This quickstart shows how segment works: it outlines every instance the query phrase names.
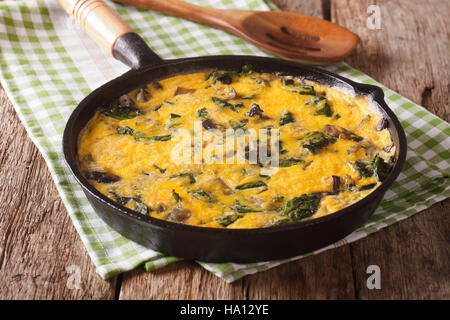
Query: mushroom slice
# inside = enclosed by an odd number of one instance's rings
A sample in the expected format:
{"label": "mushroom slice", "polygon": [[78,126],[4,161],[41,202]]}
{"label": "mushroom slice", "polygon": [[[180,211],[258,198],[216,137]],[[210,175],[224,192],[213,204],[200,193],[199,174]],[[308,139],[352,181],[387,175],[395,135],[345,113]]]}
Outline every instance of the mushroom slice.
{"label": "mushroom slice", "polygon": [[333,137],[342,139],[346,140],[350,140],[358,142],[362,140],[363,140],[363,138],[344,128],[336,125],[331,125],[327,124],[324,129],[324,132],[328,135]]}
{"label": "mushroom slice", "polygon": [[388,121],[387,119],[383,117],[378,123],[375,130],[380,131],[388,127]]}
{"label": "mushroom slice", "polygon": [[374,155],[376,151],[376,147],[373,143],[368,140],[363,140],[352,146],[347,150],[347,154],[350,154],[355,153],[362,148],[366,150],[366,154],[370,156],[372,156]]}
{"label": "mushroom slice", "polygon": [[366,122],[370,120],[371,119],[371,115],[369,114],[367,114],[361,121],[358,126],[358,128],[361,128],[364,124]]}
{"label": "mushroom slice", "polygon": [[222,193],[225,195],[229,195],[234,193],[234,192],[221,178],[217,178],[213,180],[213,183],[217,183],[220,187],[222,189]]}
{"label": "mushroom slice", "polygon": [[263,117],[262,113],[264,112],[260,107],[258,104],[253,104],[247,113],[245,113],[246,116],[251,117],[258,116],[259,118]]}
{"label": "mushroom slice", "polygon": [[208,130],[213,129],[218,129],[222,131],[225,130],[225,127],[221,124],[215,122],[214,120],[210,119],[206,119],[202,121],[202,125],[204,129]]}
{"label": "mushroom slice", "polygon": [[133,101],[130,97],[129,95],[125,94],[119,98],[119,102],[120,106],[125,107],[130,107],[134,106],[134,102]]}
{"label": "mushroom slice", "polygon": [[270,80],[260,77],[252,76],[251,78],[258,84],[263,85],[267,87],[271,87]]}
{"label": "mushroom slice", "polygon": [[226,88],[226,89],[222,95],[226,97],[225,99],[227,100],[231,100],[236,98],[238,96],[234,88],[232,87],[228,88]]}
{"label": "mushroom slice", "polygon": [[105,184],[118,182],[120,179],[120,177],[114,174],[106,172],[96,171],[87,171],[85,175],[87,179],[92,180],[94,180],[100,183],[105,183]]}
{"label": "mushroom slice", "polygon": [[333,174],[332,179],[332,189],[333,193],[338,193],[341,189],[341,178],[338,176],[334,176]]}
{"label": "mushroom slice", "polygon": [[182,222],[186,220],[191,217],[191,213],[189,210],[179,207],[177,207],[168,214],[167,219],[171,221],[178,222]]}
{"label": "mushroom slice", "polygon": [[140,102],[147,102],[151,97],[147,89],[145,88],[140,88],[137,93],[136,98],[137,101]]}
{"label": "mushroom slice", "polygon": [[176,91],[175,92],[174,96],[190,93],[192,93],[196,91],[196,89],[187,88],[181,87],[177,87]]}

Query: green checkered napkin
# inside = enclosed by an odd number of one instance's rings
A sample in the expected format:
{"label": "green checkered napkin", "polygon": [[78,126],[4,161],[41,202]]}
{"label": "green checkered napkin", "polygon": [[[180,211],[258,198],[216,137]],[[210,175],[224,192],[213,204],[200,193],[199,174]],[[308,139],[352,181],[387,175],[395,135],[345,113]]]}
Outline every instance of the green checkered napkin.
{"label": "green checkered napkin", "polygon": [[[45,158],[57,187],[78,232],[101,276],[107,278],[145,263],[145,268],[150,271],[178,260],[143,247],[121,236],[104,223],[95,213],[64,163],[61,148],[61,138],[65,124],[71,112],[79,102],[95,88],[124,72],[128,69],[102,52],[67,16],[54,0],[0,2],[0,79],[5,89],[28,133]],[[345,64],[339,64],[326,68],[355,81],[378,85],[384,89],[387,103],[399,118],[407,134],[408,144],[408,156],[403,170],[370,220],[362,227],[339,242],[312,254],[355,241],[418,212],[450,196],[449,176],[450,170],[450,125],[424,109],[381,85],[369,77]],[[268,55],[255,47],[230,34],[184,20],[109,2],[112,7],[135,29],[162,58],[174,58],[218,54]],[[229,283],[246,275],[271,268],[277,265],[302,258],[299,256],[285,260],[250,264],[223,264],[199,263],[205,268]],[[197,4],[219,8],[231,8],[261,10],[270,10],[273,6],[262,0],[233,1],[229,0],[190,0]]]}

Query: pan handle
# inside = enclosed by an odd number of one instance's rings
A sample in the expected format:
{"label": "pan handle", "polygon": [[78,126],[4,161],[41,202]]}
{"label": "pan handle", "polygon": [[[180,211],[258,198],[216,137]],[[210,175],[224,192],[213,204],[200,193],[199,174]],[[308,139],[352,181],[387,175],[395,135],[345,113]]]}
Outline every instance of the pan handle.
{"label": "pan handle", "polygon": [[133,69],[139,69],[148,65],[157,65],[164,62],[157,54],[152,51],[141,37],[133,31],[123,19],[101,0],[57,0],[64,9],[87,33],[92,39],[115,58]]}

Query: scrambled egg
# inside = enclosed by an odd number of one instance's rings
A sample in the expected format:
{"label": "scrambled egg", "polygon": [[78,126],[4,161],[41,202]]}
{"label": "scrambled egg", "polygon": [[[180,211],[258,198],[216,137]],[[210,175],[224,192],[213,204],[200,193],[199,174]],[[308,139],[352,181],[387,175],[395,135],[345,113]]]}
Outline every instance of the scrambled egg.
{"label": "scrambled egg", "polygon": [[[395,150],[385,120],[368,99],[335,88],[289,76],[253,72],[251,65],[245,65],[240,72],[212,71],[179,75],[148,84],[125,95],[112,104],[101,107],[80,134],[78,145],[79,168],[94,187],[108,197],[131,209],[153,217],[196,226],[227,228],[259,228],[311,219],[327,215],[348,206],[366,196],[375,189],[388,174]],[[279,164],[251,158],[252,145],[245,138],[249,132],[256,132],[256,147],[267,141],[265,151],[277,151]],[[237,151],[226,141],[237,141],[242,138],[243,161],[238,164]],[[181,145],[184,152],[183,160],[173,154]],[[215,134],[209,134],[207,130],[214,130]]]}

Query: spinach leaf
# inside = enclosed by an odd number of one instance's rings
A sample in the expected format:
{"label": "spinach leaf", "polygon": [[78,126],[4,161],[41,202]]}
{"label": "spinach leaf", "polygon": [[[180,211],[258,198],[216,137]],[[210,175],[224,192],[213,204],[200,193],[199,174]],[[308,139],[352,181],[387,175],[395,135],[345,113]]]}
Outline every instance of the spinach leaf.
{"label": "spinach leaf", "polygon": [[232,74],[230,73],[225,73],[218,76],[217,79],[219,81],[223,84],[227,84],[228,85],[232,83]]}
{"label": "spinach leaf", "polygon": [[200,190],[195,190],[190,192],[195,199],[203,201],[213,203],[215,200],[214,196],[207,192],[199,189]]}
{"label": "spinach leaf", "polygon": [[239,213],[243,213],[258,212],[262,212],[259,210],[257,210],[248,206],[242,204],[238,201],[236,200],[235,204],[231,207],[232,210]]}
{"label": "spinach leaf", "polygon": [[390,166],[385,162],[383,158],[382,158],[377,154],[374,159],[373,162],[373,168],[378,181],[382,182],[386,178],[389,173],[390,169]]}
{"label": "spinach leaf", "polygon": [[310,92],[315,94],[315,90],[313,86],[312,85],[298,84],[294,84],[293,87],[296,88],[304,89],[305,91]]}
{"label": "spinach leaf", "polygon": [[332,116],[332,112],[330,107],[328,103],[325,103],[323,107],[321,109],[317,110],[317,115],[323,115],[327,117],[331,117]]}
{"label": "spinach leaf", "polygon": [[373,176],[374,173],[373,168],[373,162],[369,160],[356,160],[355,163],[356,168],[360,174],[362,176],[360,177],[367,178]]}
{"label": "spinach leaf", "polygon": [[219,75],[218,71],[217,70],[213,70],[207,77],[206,80],[210,80],[210,79],[215,83]]}
{"label": "spinach leaf", "polygon": [[195,177],[193,173],[179,173],[174,175],[173,175],[170,177],[171,179],[180,177],[185,178],[189,178],[189,180],[190,184],[194,184],[196,181]]}
{"label": "spinach leaf", "polygon": [[250,64],[246,64],[241,67],[241,73],[240,71],[239,75],[248,75],[252,73],[253,73],[254,67],[254,66]]}
{"label": "spinach leaf", "polygon": [[318,96],[313,98],[312,98],[308,100],[309,101],[304,104],[307,106],[312,105],[312,104],[316,106],[318,106],[323,102],[325,101],[326,103],[326,98],[322,96]]}
{"label": "spinach leaf", "polygon": [[175,118],[179,118],[182,116],[177,114],[171,113],[170,116],[170,120],[177,119]]}
{"label": "spinach leaf", "polygon": [[107,116],[120,120],[131,119],[136,117],[142,114],[140,110],[138,108],[134,107],[127,107],[119,105],[117,105],[112,107],[108,110],[103,110],[102,113]]}
{"label": "spinach leaf", "polygon": [[117,128],[117,132],[120,134],[127,134],[132,135],[136,138],[134,139],[139,142],[143,140],[146,141],[167,141],[171,139],[171,134],[166,135],[154,136],[149,137],[144,134],[145,133],[140,132],[136,132],[132,129],[126,126],[122,126]]}
{"label": "spinach leaf", "polygon": [[289,151],[283,148],[283,142],[282,140],[278,140],[279,153],[282,155],[288,153]]}
{"label": "spinach leaf", "polygon": [[114,200],[124,206],[130,201],[134,201],[136,205],[135,206],[135,211],[136,211],[142,214],[148,214],[149,210],[146,204],[142,202],[141,195],[139,195],[136,197],[128,197],[119,195],[118,193],[114,191],[110,191],[109,193],[113,195]]}
{"label": "spinach leaf", "polygon": [[248,123],[233,120],[229,120],[229,124],[231,128],[235,130],[242,129],[246,128],[247,124]]}
{"label": "spinach leaf", "polygon": [[261,187],[263,186],[267,186],[267,184],[260,180],[252,182],[246,183],[245,183],[236,187],[237,190],[241,190],[255,188]]}
{"label": "spinach leaf", "polygon": [[178,204],[182,199],[178,193],[176,192],[174,191],[176,190],[172,190],[172,195],[174,199]]}
{"label": "spinach leaf", "polygon": [[197,110],[197,116],[201,118],[205,118],[204,119],[208,118],[209,115],[207,110],[206,108],[202,108]]}
{"label": "spinach leaf", "polygon": [[390,170],[390,166],[377,154],[372,161],[368,160],[359,160],[355,161],[356,168],[360,174],[362,178],[367,178],[375,175],[378,181],[382,182],[388,175]]}
{"label": "spinach leaf", "polygon": [[215,97],[213,95],[212,100],[213,102],[220,106],[224,107],[230,104],[227,100],[221,98]]}
{"label": "spinach leaf", "polygon": [[[322,96],[319,96],[309,99],[309,101],[305,103],[305,107],[306,106],[314,105],[316,108],[316,115],[323,115],[329,117],[333,116],[330,105],[328,103],[326,98]],[[340,117],[338,115],[337,119]]]}
{"label": "spinach leaf", "polygon": [[114,200],[124,206],[131,200],[133,200],[133,197],[128,197],[122,196],[117,193],[113,191],[108,192],[111,193],[113,196]]}
{"label": "spinach leaf", "polygon": [[221,226],[226,227],[231,224],[235,222],[237,220],[243,217],[243,215],[237,214],[233,213],[235,214],[228,214],[218,218],[216,218],[216,220]]}
{"label": "spinach leaf", "polygon": [[238,103],[233,105],[226,100],[221,98],[216,97],[212,97],[212,101],[218,105],[224,108],[229,108],[235,112],[240,112],[235,108],[240,108],[244,106],[243,103]]}
{"label": "spinach leaf", "polygon": [[319,150],[327,146],[331,143],[335,143],[336,139],[318,131],[313,131],[301,139],[301,143],[302,147],[307,149],[309,150],[314,154],[318,154]]}
{"label": "spinach leaf", "polygon": [[230,104],[227,101],[227,100],[220,98],[216,97],[212,97],[212,101],[218,105],[221,106],[225,106],[226,104]]}
{"label": "spinach leaf", "polygon": [[288,89],[289,92],[297,93],[298,94],[305,95],[316,96],[316,93],[314,87],[310,85],[300,84],[293,84],[293,87],[298,89],[302,89],[300,91],[298,90]]}
{"label": "spinach leaf", "polygon": [[153,163],[153,167],[159,171],[159,172],[163,174],[164,173],[165,173],[167,169],[163,169],[154,164]]}
{"label": "spinach leaf", "polygon": [[296,120],[292,117],[294,116],[287,110],[280,115],[279,125],[282,126],[286,124],[294,122]]}
{"label": "spinach leaf", "polygon": [[170,134],[168,135],[163,135],[159,136],[147,137],[145,138],[147,139],[155,141],[167,141],[171,139],[171,135]]}
{"label": "spinach leaf", "polygon": [[131,128],[127,126],[119,126],[117,129],[117,133],[120,135],[134,135],[134,130]]}
{"label": "spinach leaf", "polygon": [[171,139],[171,134],[166,135],[154,136],[149,137],[144,135],[143,133],[136,133],[135,136],[135,140],[139,142],[139,141],[143,140],[150,141],[167,141]]}
{"label": "spinach leaf", "polygon": [[300,163],[304,163],[305,161],[301,159],[289,158],[287,159],[280,159],[279,162],[279,167],[290,167],[296,165]]}
{"label": "spinach leaf", "polygon": [[301,91],[289,89],[290,90],[286,90],[290,92],[299,94],[304,95],[311,95],[313,96],[317,93],[310,91]]}
{"label": "spinach leaf", "polygon": [[216,70],[214,70],[208,75],[206,79],[207,81],[210,80],[214,83],[216,83],[216,81],[219,81],[224,84],[231,84],[233,75],[237,74],[236,72],[232,72],[220,73]]}
{"label": "spinach leaf", "polygon": [[309,194],[305,194],[287,201],[279,210],[280,214],[288,217],[294,221],[298,221],[311,216],[317,211],[322,197],[322,193],[313,193]]}
{"label": "spinach leaf", "polygon": [[122,179],[118,176],[114,174],[106,172],[94,171],[90,171],[85,174],[86,178],[90,180],[94,180],[100,183],[104,183],[106,184],[110,183],[114,183]]}

